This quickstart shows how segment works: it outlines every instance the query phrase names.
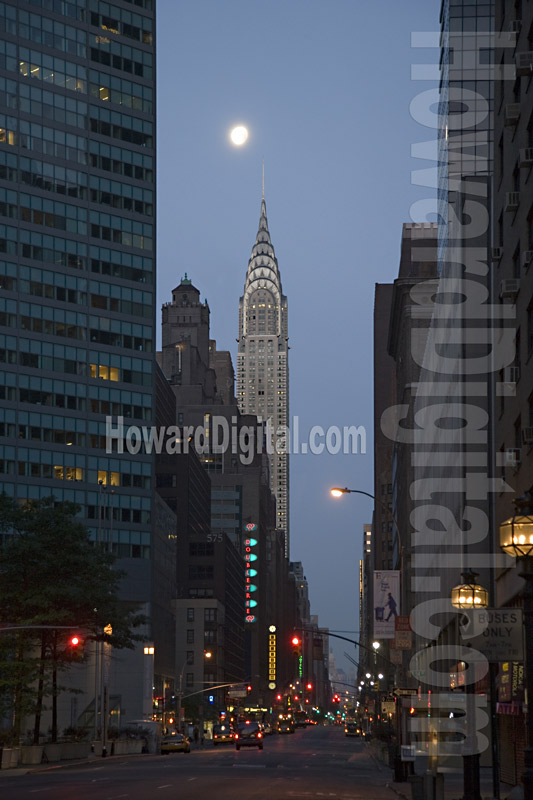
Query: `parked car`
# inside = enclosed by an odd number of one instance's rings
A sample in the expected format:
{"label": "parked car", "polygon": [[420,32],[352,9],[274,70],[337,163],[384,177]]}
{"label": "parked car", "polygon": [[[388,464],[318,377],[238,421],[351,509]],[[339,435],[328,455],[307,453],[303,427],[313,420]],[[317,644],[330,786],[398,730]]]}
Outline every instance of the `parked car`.
{"label": "parked car", "polygon": [[167,754],[173,752],[177,752],[190,753],[190,741],[188,737],[182,734],[175,732],[164,736],[161,741],[161,754]]}
{"label": "parked car", "polygon": [[259,723],[247,721],[247,722],[239,724],[235,736],[235,742],[236,750],[240,750],[241,747],[252,746],[257,746],[261,751],[263,748],[263,735],[258,724]]}
{"label": "parked car", "polygon": [[228,724],[213,725],[213,745],[216,746],[219,744],[229,743],[233,743],[235,739],[235,733]]}

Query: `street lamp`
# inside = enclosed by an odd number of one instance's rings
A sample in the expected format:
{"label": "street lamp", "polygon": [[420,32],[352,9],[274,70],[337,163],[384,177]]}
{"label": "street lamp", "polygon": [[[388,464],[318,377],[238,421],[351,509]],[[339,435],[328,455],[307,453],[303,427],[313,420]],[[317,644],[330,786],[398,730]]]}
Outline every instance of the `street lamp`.
{"label": "street lamp", "polygon": [[[475,705],[473,701],[475,694],[475,679],[466,683],[465,689],[466,699],[467,749],[472,751],[463,755],[463,777],[464,791],[463,800],[481,800],[480,789],[480,756],[478,752],[474,752],[477,743],[475,730],[472,726],[472,719],[475,714]],[[451,603],[456,608],[465,610],[472,609],[487,608],[489,604],[489,595],[487,590],[482,586],[476,583],[477,573],[470,570],[462,573],[463,583],[453,588],[451,592]]]}
{"label": "street lamp", "polygon": [[[392,519],[396,530],[397,543],[401,553],[400,530],[398,522],[388,505],[374,495],[365,491],[338,487],[334,487],[329,491],[333,497],[340,497],[345,494],[359,494],[367,497],[379,504]],[[401,780],[402,776],[402,763],[400,759],[402,723],[401,722],[401,704],[396,714],[396,722],[397,736],[396,751],[394,759],[394,767],[395,779]],[[374,650],[374,667],[376,665],[380,642],[375,641],[371,643]]]}
{"label": "street lamp", "polygon": [[533,639],[533,558],[533,496],[529,491],[521,497],[514,500],[515,514],[501,524],[499,529],[500,547],[504,552],[513,557],[517,558],[520,571],[518,575],[526,581],[523,593],[523,605],[525,636],[525,682],[528,700],[527,727],[527,746],[524,752],[524,772],[522,778],[524,793],[524,800],[533,800]]}
{"label": "street lamp", "polygon": [[463,609],[480,608],[485,608],[489,606],[488,592],[484,587],[476,583],[477,573],[470,571],[461,574],[465,582],[453,588],[451,592],[451,602],[454,607]]}

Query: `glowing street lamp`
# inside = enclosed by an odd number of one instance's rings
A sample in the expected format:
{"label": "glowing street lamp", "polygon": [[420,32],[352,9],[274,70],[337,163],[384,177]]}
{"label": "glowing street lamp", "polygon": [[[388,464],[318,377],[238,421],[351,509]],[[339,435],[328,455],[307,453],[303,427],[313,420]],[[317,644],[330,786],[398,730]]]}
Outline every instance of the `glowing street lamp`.
{"label": "glowing street lamp", "polygon": [[468,571],[461,574],[465,582],[451,589],[451,602],[454,607],[463,609],[478,608],[486,608],[489,604],[489,600],[488,591],[482,586],[476,583],[476,579],[478,574],[472,571]]}
{"label": "glowing street lamp", "polygon": [[[451,592],[451,602],[454,607],[465,610],[487,608],[489,604],[489,595],[487,590],[482,586],[476,583],[477,573],[470,571],[462,572],[463,583],[453,588]],[[478,753],[468,753],[463,756],[463,772],[464,790],[463,794],[464,800],[481,800],[480,789],[480,758]],[[475,691],[474,683],[469,681],[466,685],[466,693],[473,702]],[[467,706],[468,715],[470,720],[472,710]]]}

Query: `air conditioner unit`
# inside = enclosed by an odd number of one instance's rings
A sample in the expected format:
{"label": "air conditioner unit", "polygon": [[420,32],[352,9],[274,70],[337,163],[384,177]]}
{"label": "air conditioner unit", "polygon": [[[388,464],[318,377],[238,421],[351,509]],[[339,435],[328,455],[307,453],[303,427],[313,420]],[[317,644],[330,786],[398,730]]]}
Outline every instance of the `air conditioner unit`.
{"label": "air conditioner unit", "polygon": [[493,247],[491,251],[491,259],[493,262],[498,261],[502,258],[503,254],[503,248],[501,247]]}
{"label": "air conditioner unit", "polygon": [[522,440],[525,445],[533,445],[533,427],[527,427],[522,429]]}
{"label": "air conditioner unit", "polygon": [[518,466],[521,462],[521,448],[512,448],[505,451],[505,464],[508,466]]}
{"label": "air conditioner unit", "polygon": [[533,166],[533,147],[528,147],[520,149],[519,154],[519,161],[520,167],[525,168]]}
{"label": "air conditioner unit", "polygon": [[517,77],[522,76],[530,76],[533,72],[533,51],[525,51],[527,52],[516,53],[516,73]]}
{"label": "air conditioner unit", "polygon": [[520,192],[514,191],[512,192],[507,192],[505,198],[505,210],[509,212],[517,211],[519,205],[520,199]]}
{"label": "air conditioner unit", "polygon": [[520,366],[510,366],[505,369],[504,377],[506,383],[517,383],[520,377]]}
{"label": "air conditioner unit", "polygon": [[511,126],[516,125],[520,117],[520,103],[514,103],[512,104],[508,104],[505,106],[504,119],[504,124],[507,126]]}
{"label": "air conditioner unit", "polygon": [[520,287],[520,280],[515,278],[511,279],[506,279],[501,281],[500,288],[500,298],[515,298],[519,291]]}
{"label": "air conditioner unit", "polygon": [[533,260],[533,251],[529,250],[531,251],[524,251],[522,254],[522,266],[527,269],[529,265]]}
{"label": "air conditioner unit", "polygon": [[512,34],[519,34],[521,27],[522,22],[518,19],[517,19],[510,21],[508,29],[509,35],[510,33],[510,39]]}

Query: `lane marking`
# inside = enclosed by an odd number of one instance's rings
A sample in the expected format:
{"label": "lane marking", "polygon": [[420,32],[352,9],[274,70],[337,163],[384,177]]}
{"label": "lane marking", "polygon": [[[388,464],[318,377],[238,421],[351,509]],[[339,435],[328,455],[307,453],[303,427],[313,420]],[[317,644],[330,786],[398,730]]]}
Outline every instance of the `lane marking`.
{"label": "lane marking", "polygon": [[192,781],[196,780],[198,778],[194,777],[192,777],[188,779],[189,782]]}
{"label": "lane marking", "polygon": [[156,787],[159,789],[167,788],[171,788],[172,785],[170,784],[166,784],[168,785],[163,785]]}

